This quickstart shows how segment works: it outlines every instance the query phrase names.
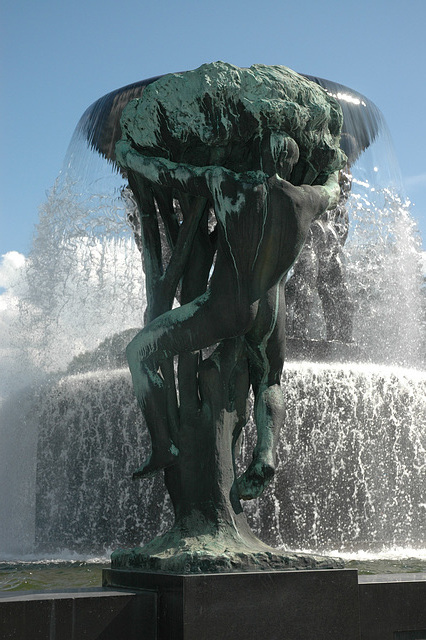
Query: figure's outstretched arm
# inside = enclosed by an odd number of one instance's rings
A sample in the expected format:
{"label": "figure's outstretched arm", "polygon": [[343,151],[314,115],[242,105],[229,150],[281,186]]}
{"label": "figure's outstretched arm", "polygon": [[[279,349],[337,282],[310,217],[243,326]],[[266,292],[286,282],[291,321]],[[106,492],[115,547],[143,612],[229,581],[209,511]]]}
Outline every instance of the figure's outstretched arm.
{"label": "figure's outstretched arm", "polygon": [[300,189],[305,192],[307,196],[310,196],[313,205],[317,210],[314,214],[314,218],[326,211],[326,210],[335,208],[339,202],[340,192],[340,188],[338,180],[338,173],[337,171],[330,175],[324,185],[301,185]]}
{"label": "figure's outstretched arm", "polygon": [[146,156],[134,149],[129,141],[124,140],[120,140],[116,145],[115,151],[118,164],[125,170],[131,170],[139,174],[149,181],[157,185],[171,187],[198,196],[209,198],[211,194],[206,177],[206,173],[214,171],[219,171],[228,173],[229,172],[221,167],[198,167],[184,163],[180,164],[170,161],[165,158]]}
{"label": "figure's outstretched arm", "polygon": [[331,174],[324,185],[312,185],[304,184],[297,186],[287,181],[280,179],[279,183],[283,194],[290,204],[291,209],[294,210],[304,241],[310,228],[311,223],[328,209],[334,208],[338,201],[340,191],[338,181],[338,172]]}

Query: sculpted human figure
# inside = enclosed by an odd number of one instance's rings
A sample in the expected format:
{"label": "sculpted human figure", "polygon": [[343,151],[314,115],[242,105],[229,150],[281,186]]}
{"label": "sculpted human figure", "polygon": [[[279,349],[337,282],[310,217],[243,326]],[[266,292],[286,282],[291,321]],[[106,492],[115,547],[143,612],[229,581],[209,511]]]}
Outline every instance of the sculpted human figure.
{"label": "sculpted human figure", "polygon": [[[176,516],[171,529],[139,548],[113,552],[113,566],[178,571],[225,571],[325,565],[321,559],[276,551],[256,538],[250,529],[240,500],[259,497],[274,475],[279,431],[284,422],[284,400],[281,385],[285,338],[285,277],[303,247],[312,221],[337,204],[339,196],[338,173],[348,160],[340,147],[342,112],[334,98],[314,83],[285,67],[256,65],[245,70],[223,62],[205,64],[195,70],[161,77],[144,88],[142,97],[128,102],[121,116],[122,139],[116,144],[114,158],[126,178],[139,214],[133,226],[142,250],[146,295],[145,326],[128,345],[126,352],[135,392],[151,438],[151,453],[132,476],[142,479],[164,469],[164,480]],[[254,396],[253,414],[256,430],[252,459],[241,476],[238,458],[238,440],[250,417],[250,388]],[[336,566],[329,558],[325,566]]]}
{"label": "sculpted human figure", "polygon": [[309,321],[314,304],[314,296],[316,290],[322,305],[327,341],[351,342],[353,325],[353,309],[344,267],[343,250],[349,231],[349,218],[346,205],[351,189],[351,175],[347,166],[339,175],[340,197],[336,207],[327,211],[313,222],[304,246],[294,266],[293,272],[286,284],[286,294],[288,317],[287,328],[289,334],[296,338],[309,338]]}
{"label": "sculpted human figure", "polygon": [[189,303],[160,315],[137,334],[127,348],[127,357],[138,402],[146,419],[152,442],[152,454],[135,473],[135,477],[143,477],[174,464],[179,456],[178,443],[173,440],[178,428],[165,405],[164,381],[158,367],[162,362],[180,353],[199,350],[236,336],[244,336],[249,360],[250,381],[255,397],[254,415],[257,429],[257,440],[252,463],[239,481],[240,496],[245,499],[258,496],[273,476],[275,467],[275,451],[279,429],[283,421],[284,402],[280,384],[284,355],[285,308],[283,280],[302,248],[313,220],[337,204],[339,196],[338,172],[331,173],[323,185],[312,185],[316,177],[311,171],[298,187],[288,181],[299,159],[299,149],[294,139],[284,133],[266,129],[258,140],[260,163],[259,169],[238,173],[221,166],[194,166],[144,154],[137,150],[130,140],[121,140],[116,147],[116,158],[122,168],[136,173],[151,184],[174,189],[207,199],[212,205],[217,222],[218,234],[216,259],[209,286],[204,293]]}

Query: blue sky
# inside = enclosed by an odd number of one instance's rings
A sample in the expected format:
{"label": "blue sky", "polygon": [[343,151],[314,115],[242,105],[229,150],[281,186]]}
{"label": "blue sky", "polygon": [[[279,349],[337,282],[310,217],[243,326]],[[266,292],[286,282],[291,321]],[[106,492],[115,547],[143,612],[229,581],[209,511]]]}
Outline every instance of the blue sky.
{"label": "blue sky", "polygon": [[220,0],[206,3],[194,0],[147,2],[143,0],[89,0],[68,2],[55,0],[0,0],[1,94],[0,255],[12,250],[28,254],[40,205],[59,172],[72,133],[83,111],[95,100],[111,90],[140,79],[169,72],[194,68],[203,63],[221,59],[239,66],[248,66],[254,63],[283,64],[303,73],[320,76],[347,85],[369,97],[383,112],[391,132],[407,194],[415,204],[414,214],[419,223],[426,248],[426,87],[425,0],[411,0],[407,3],[396,0],[359,0],[353,3],[331,0],[321,3],[311,0],[286,1]]}

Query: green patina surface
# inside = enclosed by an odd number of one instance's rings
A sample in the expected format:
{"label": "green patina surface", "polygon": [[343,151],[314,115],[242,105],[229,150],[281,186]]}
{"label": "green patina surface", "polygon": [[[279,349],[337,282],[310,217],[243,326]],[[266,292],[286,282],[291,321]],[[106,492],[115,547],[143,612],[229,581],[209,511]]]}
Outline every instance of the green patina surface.
{"label": "green patina surface", "polygon": [[[280,382],[284,353],[284,277],[301,249],[313,218],[338,202],[337,172],[347,160],[339,147],[342,118],[338,104],[319,87],[285,67],[254,66],[245,70],[219,61],[192,71],[163,77],[146,88],[142,98],[129,103],[122,115],[123,138],[116,146],[116,159],[126,172],[139,209],[148,301],[147,324],[126,348],[136,395],[152,439],[152,453],[134,475],[141,478],[163,469],[175,512],[174,528],[142,548],[113,552],[113,566],[182,572],[334,567],[336,561],[275,551],[256,539],[247,524],[240,500],[258,498],[274,477],[276,441],[284,418],[284,404]],[[238,477],[236,443],[248,420],[248,395],[253,389],[257,441],[250,466]],[[208,358],[203,349],[217,345]],[[174,356],[178,357],[177,375],[174,368]]]}
{"label": "green patina surface", "polygon": [[184,73],[166,75],[147,87],[142,98],[131,101],[124,110],[121,120],[123,134],[131,139],[141,149],[172,160],[202,166],[218,164],[235,171],[259,170],[250,145],[267,131],[290,136],[297,143],[302,161],[310,165],[315,176],[326,176],[341,168],[344,157],[339,145],[342,116],[338,103],[321,88],[284,66],[255,65],[245,70],[223,62],[215,62]]}

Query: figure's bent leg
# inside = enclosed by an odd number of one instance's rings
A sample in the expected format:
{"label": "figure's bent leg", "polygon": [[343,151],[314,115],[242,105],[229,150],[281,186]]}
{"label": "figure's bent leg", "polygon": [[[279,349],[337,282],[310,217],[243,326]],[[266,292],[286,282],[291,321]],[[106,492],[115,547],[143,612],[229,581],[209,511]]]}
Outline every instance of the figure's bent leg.
{"label": "figure's bent leg", "polygon": [[164,386],[164,380],[160,373],[152,368],[140,364],[136,369],[133,362],[129,362],[136,397],[145,419],[151,438],[152,449],[149,458],[133,473],[133,478],[148,477],[161,469],[166,468],[176,463],[179,452],[171,437],[171,433],[177,433],[177,415],[170,415],[170,406],[164,401],[168,390]]}
{"label": "figure's bent leg", "polygon": [[174,463],[178,454],[172,434],[178,433],[177,425],[166,415],[167,407],[165,400],[164,380],[158,371],[162,363],[185,351],[196,351],[245,332],[253,314],[247,299],[242,296],[235,297],[235,283],[227,273],[223,279],[216,274],[216,286],[192,302],[170,311],[158,317],[137,334],[126,349],[126,353],[138,402],[146,420],[152,442],[152,453],[150,459],[135,473],[136,477],[145,476]]}
{"label": "figure's bent leg", "polygon": [[133,338],[126,350],[129,366],[134,368],[137,373],[137,364],[149,360],[159,362],[175,356],[182,352],[196,351],[210,346],[222,340],[244,334],[252,321],[252,314],[248,300],[235,299],[235,288],[231,288],[231,295],[217,294],[211,290],[189,303],[164,313],[151,322]]}
{"label": "figure's bent leg", "polygon": [[276,450],[281,426],[284,420],[284,399],[280,384],[285,348],[285,313],[284,280],[270,290],[265,298],[260,301],[258,315],[252,328],[246,337],[250,359],[250,375],[255,397],[254,414],[257,433],[257,440],[253,453],[253,459],[245,473],[238,480],[239,491],[241,499],[252,499],[260,496],[274,476],[276,464]]}
{"label": "figure's bent leg", "polygon": [[255,405],[255,418],[257,430],[257,442],[253,452],[253,458],[248,468],[238,480],[238,485],[240,498],[247,500],[259,497],[274,477],[276,466],[276,450],[280,427],[284,419],[284,401],[280,384],[258,390]]}

